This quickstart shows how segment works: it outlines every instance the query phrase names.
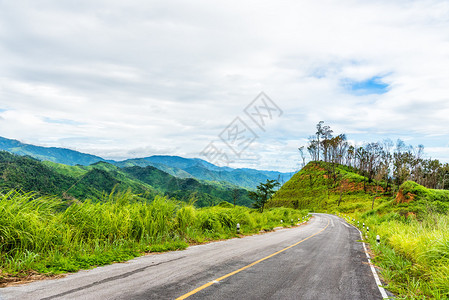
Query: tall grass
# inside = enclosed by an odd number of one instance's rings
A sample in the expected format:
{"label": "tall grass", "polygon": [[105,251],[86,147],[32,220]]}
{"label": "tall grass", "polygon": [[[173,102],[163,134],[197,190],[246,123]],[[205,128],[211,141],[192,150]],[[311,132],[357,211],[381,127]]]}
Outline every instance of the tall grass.
{"label": "tall grass", "polygon": [[[371,233],[370,240],[371,247],[376,255],[375,262],[381,269],[381,274],[388,284],[389,290],[398,294],[398,299],[449,299],[449,216],[441,214],[428,214],[419,219],[412,217],[405,218],[394,212],[380,216],[371,212],[362,215],[362,219],[370,228]],[[381,237],[382,242],[378,245],[375,240],[376,234]]]}
{"label": "tall grass", "polygon": [[150,203],[143,202],[129,192],[115,192],[104,196],[101,202],[86,201],[82,202],[74,201],[68,204],[57,198],[40,196],[12,191],[0,195],[0,269],[0,282],[9,276],[24,276],[32,272],[51,274],[76,271],[80,269],[129,259],[145,252],[184,249],[191,243],[200,243],[211,240],[236,237],[236,223],[241,224],[241,234],[251,234],[264,229],[268,230],[280,225],[282,220],[284,226],[294,220],[305,216],[308,212],[284,208],[276,208],[267,210],[262,214],[254,210],[243,207],[234,207],[219,206],[197,209],[193,206],[158,196]]}

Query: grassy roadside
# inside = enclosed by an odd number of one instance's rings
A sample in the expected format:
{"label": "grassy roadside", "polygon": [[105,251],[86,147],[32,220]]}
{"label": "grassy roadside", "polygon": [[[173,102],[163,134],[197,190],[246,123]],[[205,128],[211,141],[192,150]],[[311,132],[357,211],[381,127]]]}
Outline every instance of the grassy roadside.
{"label": "grassy roadside", "polygon": [[270,230],[277,226],[289,226],[292,220],[297,220],[307,215],[308,211],[302,211],[285,208],[273,208],[260,213],[255,210],[244,207],[234,207],[226,202],[218,206],[197,209],[193,206],[158,196],[150,203],[141,202],[139,198],[129,192],[117,192],[104,197],[101,202],[72,202],[69,206],[59,198],[38,196],[11,191],[0,195],[0,284],[28,277],[34,274],[54,275],[130,259],[145,253],[184,249],[190,244],[196,244],[216,240],[238,237],[236,230],[237,223],[241,225],[240,234],[247,235],[257,233],[261,230]]}
{"label": "grassy roadside", "polygon": [[[370,232],[368,236],[368,241],[375,256],[374,263],[380,268],[382,277],[388,285],[388,289],[398,295],[397,299],[449,299],[449,216],[440,214],[426,215],[423,219],[405,218],[395,213],[388,214],[381,216],[370,213],[360,215],[360,220],[369,226]],[[378,234],[381,239],[380,245],[375,241]]]}
{"label": "grassy roadside", "polygon": [[[373,262],[379,268],[381,276],[388,286],[388,290],[395,294],[397,299],[449,299],[449,215],[434,211],[435,205],[427,203],[428,199],[419,198],[414,194],[417,202],[411,204],[409,208],[413,207],[414,212],[406,211],[405,206],[392,201],[386,201],[373,210],[356,210],[349,212],[331,211],[335,213],[347,213],[349,222],[358,227],[368,237],[367,241],[373,253]],[[378,245],[376,239],[378,234],[381,241]],[[400,190],[404,192],[409,183]],[[370,227],[367,233],[366,227]],[[425,192],[432,192],[432,189]],[[441,190],[436,192],[441,194]]]}

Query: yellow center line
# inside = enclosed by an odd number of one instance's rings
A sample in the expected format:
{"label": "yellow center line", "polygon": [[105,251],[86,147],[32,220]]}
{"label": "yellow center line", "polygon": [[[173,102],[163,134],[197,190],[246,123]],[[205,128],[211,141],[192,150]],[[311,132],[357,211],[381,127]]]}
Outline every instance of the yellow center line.
{"label": "yellow center line", "polygon": [[324,228],[312,235],[302,240],[283,249],[263,258],[256,261],[237,270],[227,274],[214,280],[203,285],[195,289],[190,292],[183,295],[175,299],[178,300],[183,300],[214,284],[236,274],[257,264],[268,259],[277,255],[291,248],[296,246],[301,243],[309,239],[325,230],[329,225],[330,222],[328,218],[328,222],[327,224]]}

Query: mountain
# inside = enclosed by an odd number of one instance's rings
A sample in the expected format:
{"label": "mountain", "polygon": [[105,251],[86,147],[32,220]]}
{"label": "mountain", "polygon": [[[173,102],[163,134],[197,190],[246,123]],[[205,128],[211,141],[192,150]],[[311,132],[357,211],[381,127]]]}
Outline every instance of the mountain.
{"label": "mountain", "polygon": [[273,171],[264,171],[246,168],[236,169],[228,167],[219,167],[199,158],[185,158],[177,156],[165,156],[159,155],[142,158],[129,159],[122,161],[118,161],[106,160],[100,157],[64,148],[36,146],[22,143],[16,140],[8,139],[0,137],[0,149],[14,154],[33,157],[41,161],[48,161],[71,166],[81,165],[86,166],[102,161],[110,163],[120,168],[131,167],[135,166],[142,167],[152,166],[169,174],[181,178],[195,178],[199,180],[226,182],[248,189],[255,189],[258,184],[267,180],[278,179],[282,183],[291,178],[292,174]]}
{"label": "mountain", "polygon": [[71,199],[100,201],[113,191],[125,191],[129,190],[133,193],[139,195],[142,200],[152,200],[156,194],[160,194],[186,202],[196,200],[195,205],[200,207],[214,205],[224,201],[233,203],[235,197],[237,205],[250,206],[252,202],[249,198],[247,190],[228,184],[202,181],[192,178],[178,178],[151,166],[143,168],[137,166],[121,168],[106,162],[97,162],[88,166],[72,166],[46,161],[42,162],[31,157],[15,155],[1,150],[0,155],[0,186],[1,190],[17,189],[26,192],[36,192],[47,195],[58,195],[67,200]]}
{"label": "mountain", "polygon": [[180,178],[193,178],[193,176],[185,171],[179,168],[170,166],[160,163],[152,162],[146,158],[137,158],[135,159],[129,159],[124,161],[114,162],[114,166],[115,165],[121,168],[131,167],[135,166],[142,167],[152,166],[169,174]]}
{"label": "mountain", "polygon": [[[2,151],[0,154],[0,187],[2,190],[17,189],[26,192],[36,192],[47,195],[57,195],[67,199],[71,199],[75,198],[81,200],[89,198],[95,200],[100,200],[106,192],[108,194],[115,188],[124,191],[130,188],[135,194],[157,195],[157,190],[150,186],[144,183],[131,180],[116,167],[107,163],[97,164],[89,166],[71,166],[59,164],[51,162],[42,162],[31,157],[21,156]],[[106,164],[112,167],[106,168],[103,164]]]}
{"label": "mountain", "polygon": [[70,165],[74,165],[78,164],[83,165],[89,165],[96,162],[101,161],[106,161],[102,158],[94,155],[86,154],[76,151],[68,149],[63,148],[51,147],[44,147],[27,144],[22,143],[16,140],[8,139],[0,137],[0,150],[2,150],[19,155],[26,156],[30,156],[40,160],[46,161],[50,161]]}
{"label": "mountain", "polygon": [[259,183],[264,182],[268,179],[276,179],[283,183],[291,178],[292,173],[284,173],[273,171],[264,171],[246,168],[236,169],[225,167],[219,167],[201,159],[195,158],[184,158],[177,156],[152,156],[140,159],[131,159],[116,163],[117,166],[141,166],[150,165],[163,170],[172,175],[185,178],[192,177],[202,180],[214,181],[221,182],[225,181],[236,185],[250,189],[255,189]]}

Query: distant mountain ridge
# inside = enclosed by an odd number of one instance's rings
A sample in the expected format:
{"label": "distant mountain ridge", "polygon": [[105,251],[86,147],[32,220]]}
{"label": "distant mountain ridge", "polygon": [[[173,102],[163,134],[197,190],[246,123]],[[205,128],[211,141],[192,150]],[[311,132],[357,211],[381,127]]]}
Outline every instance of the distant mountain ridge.
{"label": "distant mountain ridge", "polygon": [[95,163],[99,161],[108,161],[100,157],[94,155],[82,153],[77,151],[64,148],[52,147],[45,147],[22,143],[19,141],[2,137],[0,137],[0,149],[11,153],[23,156],[30,156],[37,159],[46,161],[50,161],[64,164],[69,165],[74,165],[78,164],[83,165],[89,165]]}
{"label": "distant mountain ridge", "polygon": [[15,154],[23,156],[29,156],[44,161],[49,161],[63,164],[71,166],[79,165],[86,166],[103,161],[110,163],[120,168],[127,168],[135,166],[144,167],[152,166],[169,174],[181,178],[193,178],[210,181],[226,182],[249,189],[254,189],[259,183],[274,179],[281,181],[281,183],[288,181],[293,174],[274,171],[264,171],[246,168],[236,169],[228,167],[220,167],[198,158],[186,158],[175,156],[158,155],[142,158],[137,158],[120,161],[106,160],[101,157],[64,148],[52,147],[44,147],[21,143],[20,141],[0,137],[0,149]]}

